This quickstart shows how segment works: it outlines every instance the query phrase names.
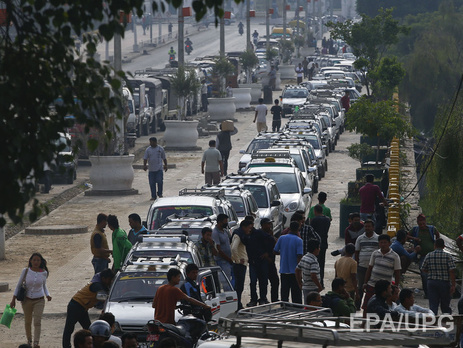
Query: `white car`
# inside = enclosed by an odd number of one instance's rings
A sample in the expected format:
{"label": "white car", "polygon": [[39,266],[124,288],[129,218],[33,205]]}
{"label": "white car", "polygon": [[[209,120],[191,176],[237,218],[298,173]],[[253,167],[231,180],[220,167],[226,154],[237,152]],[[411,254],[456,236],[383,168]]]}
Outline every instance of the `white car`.
{"label": "white car", "polygon": [[296,106],[302,106],[307,100],[309,92],[307,88],[302,86],[292,86],[290,85],[285,87],[280,98],[280,102],[282,109],[282,118],[289,114],[293,114],[294,110]]}
{"label": "white car", "polygon": [[291,216],[298,210],[303,210],[306,216],[310,209],[312,201],[311,196],[312,189],[308,186],[304,177],[297,167],[283,166],[279,166],[275,162],[275,166],[265,165],[261,167],[256,166],[248,169],[245,173],[265,173],[266,177],[273,179],[277,186],[284,206],[283,213],[286,218],[284,227],[289,227]]}
{"label": "white car", "polygon": [[[151,307],[153,299],[158,288],[167,283],[167,273],[170,268],[178,268],[181,272],[183,281],[185,277],[185,268],[187,263],[182,262],[176,263],[170,259],[163,262],[148,262],[144,264],[127,266],[117,273],[104,308],[104,312],[110,312],[115,315],[116,325],[116,330],[114,334],[119,336],[126,332],[136,333],[139,342],[145,342],[148,333],[144,328],[148,321],[153,319],[155,310]],[[220,267],[201,267],[196,280],[200,287],[202,300],[211,307],[213,316],[210,324],[217,324],[219,317],[226,317],[237,310],[237,295],[229,280]],[[180,313],[176,312],[176,320],[180,318]]]}

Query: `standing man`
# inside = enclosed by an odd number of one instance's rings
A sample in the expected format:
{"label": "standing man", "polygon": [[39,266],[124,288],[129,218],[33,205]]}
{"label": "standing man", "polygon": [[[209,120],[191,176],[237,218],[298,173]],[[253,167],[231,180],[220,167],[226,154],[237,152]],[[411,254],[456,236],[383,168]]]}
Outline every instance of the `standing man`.
{"label": "standing man", "polygon": [[374,180],[374,174],[368,174],[365,176],[366,184],[359,189],[360,200],[361,198],[360,216],[361,220],[365,221],[370,218],[375,224],[376,220],[375,211],[375,206],[376,198],[379,198],[386,207],[388,204],[381,191],[379,186],[373,184]]}
{"label": "standing man", "polygon": [[303,293],[304,301],[306,303],[307,296],[310,292],[315,291],[320,292],[324,289],[320,282],[320,269],[318,261],[317,256],[320,250],[320,243],[315,240],[310,240],[308,247],[308,252],[301,259],[297,266],[295,271],[297,282],[299,286]]}
{"label": "standing man", "polygon": [[215,257],[215,260],[218,266],[220,266],[229,279],[233,286],[232,273],[232,266],[233,262],[231,258],[231,253],[230,236],[228,230],[228,215],[220,213],[217,217],[217,222],[215,227],[212,232],[212,238],[216,246],[218,253]]}
{"label": "standing man", "polygon": [[203,154],[201,165],[201,170],[202,174],[205,174],[205,183],[209,185],[218,185],[220,182],[220,178],[224,173],[222,158],[220,151],[216,149],[216,140],[209,140],[209,147]]}
{"label": "standing man", "polygon": [[403,230],[398,230],[396,236],[396,240],[392,243],[391,248],[394,251],[399,255],[401,261],[401,265],[402,269],[400,273],[405,274],[409,266],[413,260],[417,258],[417,254],[422,248],[418,245],[411,249],[405,249],[404,246],[407,237],[407,233]]}
{"label": "standing man", "polygon": [[371,255],[379,247],[378,240],[378,235],[374,231],[374,222],[371,220],[367,220],[364,225],[365,233],[358,237],[355,244],[355,259],[358,263],[357,270],[357,275],[359,298],[356,304],[357,308],[359,308],[362,301],[363,295],[363,285],[365,281],[366,272],[369,266]]}
{"label": "standing man", "polygon": [[205,79],[202,80],[201,89],[201,101],[202,111],[207,112],[208,108],[208,87]]}
{"label": "standing man", "polygon": [[[326,207],[325,204],[325,203],[327,199],[327,194],[324,192],[319,192],[317,197],[319,202],[318,204],[323,207],[323,215],[327,217],[332,221],[331,211],[330,208]],[[314,206],[310,208],[308,216],[308,221],[305,223],[310,223],[310,220],[314,218],[315,214],[314,213],[315,206]]]}
{"label": "standing man", "polygon": [[138,236],[148,232],[146,228],[142,225],[141,218],[138,214],[134,213],[133,213],[128,216],[128,221],[131,228],[128,235],[128,239],[132,244],[133,245],[138,242]]}
{"label": "standing man", "polygon": [[302,297],[301,290],[297,281],[295,271],[303,255],[303,250],[302,239],[297,236],[300,226],[299,222],[293,221],[290,225],[290,229],[289,233],[280,237],[277,242],[274,249],[275,254],[280,255],[280,263],[281,291],[281,300],[289,303],[289,294],[291,290],[292,303],[302,303]]}
{"label": "standing man", "polygon": [[359,293],[357,281],[357,262],[352,258],[355,253],[355,244],[350,243],[345,246],[345,255],[335,262],[334,269],[335,267],[335,277],[344,279],[346,283],[345,288],[349,295],[358,302],[359,297]]}
{"label": "standing man", "polygon": [[114,272],[116,272],[121,268],[124,261],[127,255],[132,247],[132,243],[128,240],[127,235],[125,231],[119,227],[119,223],[117,217],[114,215],[109,215],[107,220],[109,228],[113,231],[112,235],[113,255],[114,262],[113,267]]}
{"label": "standing man", "polygon": [[[418,253],[419,257],[418,265],[421,270],[424,259],[427,255],[435,249],[434,244],[436,239],[440,238],[440,235],[435,226],[431,225],[427,225],[426,218],[425,214],[419,214],[417,218],[417,226],[413,227],[409,234],[408,238],[412,240],[415,246],[419,245],[421,249]],[[427,285],[427,281],[428,273],[424,272],[421,272],[422,287],[426,297],[428,296]]]}
{"label": "standing man", "polygon": [[98,302],[97,295],[101,293],[108,293],[114,275],[113,271],[109,269],[105,269],[100,273],[95,274],[91,281],[74,295],[67,306],[67,312],[64,330],[62,340],[62,348],[71,348],[71,336],[74,330],[76,322],[79,322],[84,330],[88,330],[91,323],[88,312],[89,309],[94,307]]}
{"label": "standing man", "polygon": [[434,244],[435,250],[426,255],[421,267],[421,270],[427,274],[427,288],[430,308],[437,316],[440,303],[442,313],[452,314],[452,310],[450,307],[451,298],[455,290],[456,283],[455,278],[455,271],[456,267],[452,256],[444,251],[445,244],[443,238],[437,238]]}
{"label": "standing man", "polygon": [[281,117],[282,109],[280,105],[279,107],[279,100],[275,98],[274,103],[275,105],[271,107],[270,111],[273,116],[272,125],[272,132],[279,132],[281,125]]}
{"label": "standing man", "polygon": [[351,243],[355,245],[357,238],[365,232],[364,227],[364,225],[361,220],[359,212],[355,212],[351,214],[351,222],[344,232],[345,239],[345,243],[346,245],[350,243]]}
{"label": "standing man", "polygon": [[378,280],[390,280],[394,278],[396,286],[400,283],[401,267],[400,258],[390,247],[391,243],[390,240],[390,236],[386,234],[381,234],[378,238],[379,249],[372,252],[369,263],[369,267],[365,276],[363,287],[365,291],[364,308],[366,311],[368,302],[375,292],[375,285]]}
{"label": "standing man", "polygon": [[301,63],[299,63],[298,66],[296,66],[295,70],[297,78],[297,83],[298,85],[302,82],[303,78],[304,68],[303,68]]}
{"label": "standing man", "polygon": [[264,102],[263,98],[259,98],[259,101],[258,99],[259,104],[255,109],[255,117],[252,123],[256,123],[258,133],[262,132],[267,130],[266,117],[268,110],[267,106],[262,102]]}
{"label": "standing man", "polygon": [[314,208],[314,213],[315,215],[310,224],[315,231],[319,235],[321,239],[320,250],[317,256],[320,268],[320,274],[321,284],[324,288],[324,271],[326,255],[326,251],[328,247],[328,234],[331,222],[329,218],[323,215],[323,207],[318,204]]}
{"label": "standing man", "polygon": [[186,265],[185,271],[186,275],[184,283],[181,285],[180,289],[188,296],[195,299],[200,302],[204,302],[201,297],[201,293],[199,285],[196,282],[197,276],[198,278],[199,269],[197,265],[193,263]]}
{"label": "standing man", "polygon": [[[248,264],[248,255],[246,249],[246,245],[249,240],[249,236],[253,227],[253,222],[247,220],[243,220],[240,224],[239,228],[233,232],[232,239],[231,248],[231,252],[233,263],[233,269],[234,287],[237,293],[238,303],[238,310],[242,309],[243,307],[241,300],[242,294],[244,290],[244,286],[247,266]],[[256,305],[249,305],[248,303],[248,307],[254,306]]]}
{"label": "standing man", "polygon": [[171,23],[169,23],[168,28],[168,38],[172,38],[172,32],[173,24]]}
{"label": "standing man", "polygon": [[[157,144],[157,138],[152,136],[149,140],[151,145],[145,150],[144,159],[144,171],[149,170],[148,176],[151,193],[151,200],[155,200],[159,197],[162,198],[163,188],[163,170],[167,173],[167,162],[165,153],[164,148]],[[157,186],[157,193],[156,190],[156,184]]]}
{"label": "standing man", "polygon": [[268,235],[265,240],[264,247],[266,252],[264,258],[267,262],[268,268],[268,279],[270,283],[271,287],[271,302],[278,302],[279,284],[279,278],[275,263],[275,255],[273,251],[276,244],[276,239],[273,232],[273,221],[268,218],[262,218],[261,221],[261,230]]}
{"label": "standing man", "polygon": [[233,92],[232,85],[231,81],[229,81],[227,86],[226,89],[226,97],[233,97]]}
{"label": "standing man", "polygon": [[345,109],[345,113],[346,115],[350,108],[350,102],[349,91],[347,90],[344,91],[344,95],[341,99],[341,103],[342,107],[343,108]]}
{"label": "standing man", "polygon": [[195,243],[199,253],[203,266],[206,267],[217,266],[214,256],[218,256],[218,252],[215,246],[215,244],[212,238],[212,229],[208,227],[204,227],[201,232],[202,238]]}
{"label": "standing man", "polygon": [[93,255],[92,264],[94,268],[94,273],[96,274],[108,268],[110,261],[109,257],[113,251],[109,249],[107,238],[105,234],[104,229],[107,225],[107,215],[100,213],[97,217],[97,223],[91,237],[90,243],[91,247],[91,251]]}
{"label": "standing man", "polygon": [[308,74],[308,70],[309,60],[308,62],[307,57],[304,57],[304,61],[303,59],[302,64],[304,72],[304,78],[307,78]]}
{"label": "standing man", "polygon": [[269,73],[268,72],[269,81],[269,85],[274,91],[276,88],[276,70],[274,65],[271,65],[271,69]]}
{"label": "standing man", "polygon": [[[222,129],[222,125],[220,125],[220,131],[217,135],[216,140],[216,148],[219,150],[222,157],[223,164],[224,176],[228,175],[227,174],[228,166],[228,159],[232,148],[231,139],[232,131],[225,131]],[[232,133],[235,134],[235,132]]]}

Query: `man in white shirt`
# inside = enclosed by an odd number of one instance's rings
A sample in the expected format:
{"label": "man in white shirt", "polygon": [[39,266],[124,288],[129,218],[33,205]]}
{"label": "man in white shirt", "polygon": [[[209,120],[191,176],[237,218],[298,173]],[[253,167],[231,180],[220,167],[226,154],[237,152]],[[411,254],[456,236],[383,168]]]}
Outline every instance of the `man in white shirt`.
{"label": "man in white shirt", "polygon": [[259,98],[259,105],[256,106],[255,111],[255,117],[253,121],[256,125],[258,133],[262,132],[267,130],[266,117],[268,110],[267,106],[262,102],[264,102],[263,98]]}
{"label": "man in white shirt", "polygon": [[218,185],[220,182],[220,176],[224,174],[222,158],[220,151],[216,149],[216,140],[209,140],[209,147],[203,154],[201,165],[202,174],[205,174],[205,183],[211,185]]}
{"label": "man in white shirt", "polygon": [[302,82],[303,78],[304,68],[303,68],[301,63],[299,63],[299,64],[295,69],[295,71],[297,75],[297,83],[298,85]]}

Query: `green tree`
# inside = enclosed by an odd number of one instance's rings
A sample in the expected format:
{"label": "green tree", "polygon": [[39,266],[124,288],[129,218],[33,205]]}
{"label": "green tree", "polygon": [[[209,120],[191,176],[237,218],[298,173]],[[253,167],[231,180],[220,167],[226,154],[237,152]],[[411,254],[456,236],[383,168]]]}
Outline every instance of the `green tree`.
{"label": "green tree", "polygon": [[220,96],[224,96],[225,94],[225,80],[227,76],[232,75],[235,71],[235,66],[225,57],[220,57],[216,59],[215,58],[214,64],[215,63],[212,70],[212,74],[218,77],[218,82],[219,86]]}
{"label": "green tree", "polygon": [[240,56],[239,59],[242,66],[246,73],[246,77],[247,83],[251,83],[251,70],[259,64],[259,60],[256,55],[253,49],[244,51]]}
{"label": "green tree", "polygon": [[[351,48],[353,53],[357,58],[354,64],[355,68],[361,71],[366,81],[367,93],[369,96],[371,87],[374,86],[378,78],[385,75],[376,71],[380,66],[382,60],[390,47],[398,42],[399,34],[405,34],[409,31],[407,27],[399,25],[399,22],[392,17],[392,9],[380,9],[378,15],[371,17],[363,14],[361,21],[355,23],[351,20],[341,23],[336,23],[330,22],[326,25],[331,29],[331,36],[335,39],[341,39],[347,43]],[[397,68],[398,62],[393,66]]]}
{"label": "green tree", "polygon": [[347,129],[361,134],[373,139],[377,139],[376,154],[376,163],[378,166],[379,160],[379,146],[382,139],[389,143],[395,136],[400,138],[407,134],[411,136],[413,131],[407,119],[398,112],[396,103],[389,101],[384,101],[374,102],[364,96],[352,106],[347,114]]}
{"label": "green tree", "polygon": [[282,56],[282,59],[284,63],[288,63],[290,61],[292,53],[294,52],[295,47],[293,42],[291,41],[293,40],[285,39],[287,40],[281,39],[279,43],[280,47],[280,51]]}
{"label": "green tree", "polygon": [[[2,1],[8,25],[0,28],[0,112],[1,116],[0,139],[0,195],[3,199],[0,204],[0,227],[5,226],[7,214],[16,224],[24,219],[25,205],[35,196],[35,184],[31,177],[40,178],[43,174],[44,163],[51,162],[62,147],[56,143],[59,132],[63,132],[72,124],[67,116],[72,116],[76,122],[84,124],[87,132],[91,127],[103,130],[106,117],[113,114],[122,117],[121,79],[125,76],[123,72],[113,70],[108,62],[99,62],[95,57],[97,44],[102,40],[111,40],[115,34],[124,35],[124,26],[119,22],[120,12],[130,13],[134,8],[138,16],[142,16],[143,0],[93,1],[76,0],[71,2],[62,0],[48,1],[38,0]],[[192,5],[198,21],[209,9],[213,9],[216,16],[223,16],[222,0],[194,0]],[[40,212],[39,202],[35,199],[29,220],[34,220]],[[167,0],[166,3],[178,8],[183,4],[181,0]],[[79,50],[75,43],[77,37],[83,39]],[[157,11],[157,2],[153,2],[153,12]]]}
{"label": "green tree", "polygon": [[180,118],[182,120],[186,120],[187,104],[188,97],[192,96],[197,95],[200,89],[201,85],[197,76],[193,69],[188,69],[181,65],[174,74],[171,78],[171,87],[179,99],[181,107]]}

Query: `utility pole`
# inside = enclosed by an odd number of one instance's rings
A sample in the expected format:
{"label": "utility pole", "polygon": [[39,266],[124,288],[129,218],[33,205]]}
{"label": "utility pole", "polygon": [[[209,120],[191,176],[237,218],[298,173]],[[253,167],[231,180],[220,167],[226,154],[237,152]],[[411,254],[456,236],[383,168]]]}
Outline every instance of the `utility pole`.
{"label": "utility pole", "polygon": [[246,46],[249,51],[251,48],[251,35],[250,16],[249,14],[250,10],[250,1],[252,0],[246,0],[246,38],[247,42]]}
{"label": "utility pole", "polygon": [[220,19],[220,57],[224,57],[225,55],[225,22],[223,17],[221,18]]}
{"label": "utility pole", "polygon": [[268,50],[270,47],[269,43],[270,38],[269,23],[269,14],[270,4],[270,0],[266,0],[266,49]]}
{"label": "utility pole", "polygon": [[184,44],[183,46],[184,38],[184,22],[183,9],[181,5],[178,10],[178,64],[183,66],[184,64]]}
{"label": "utility pole", "polygon": [[286,35],[287,21],[286,19],[287,15],[286,11],[287,1],[285,0],[283,0],[283,40],[286,40]]}
{"label": "utility pole", "polygon": [[133,11],[132,18],[132,27],[134,38],[133,52],[139,52],[139,47],[137,41],[137,32],[135,16],[136,17],[135,11]]}

